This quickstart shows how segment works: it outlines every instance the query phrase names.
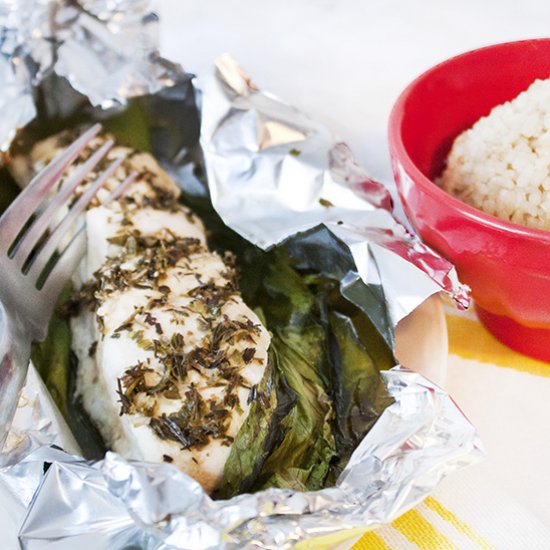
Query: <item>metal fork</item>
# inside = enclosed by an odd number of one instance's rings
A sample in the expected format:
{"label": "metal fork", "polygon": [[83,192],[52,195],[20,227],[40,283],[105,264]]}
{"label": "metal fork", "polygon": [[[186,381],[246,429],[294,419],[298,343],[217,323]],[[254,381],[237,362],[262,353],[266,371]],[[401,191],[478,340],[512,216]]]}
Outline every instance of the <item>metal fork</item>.
{"label": "metal fork", "polygon": [[[42,341],[46,336],[48,324],[59,295],[84,254],[86,245],[86,236],[81,227],[71,235],[70,231],[79,220],[80,216],[99,189],[123,162],[122,157],[110,164],[72,205],[59,223],[55,224],[57,218],[69,204],[75,190],[107,153],[114,143],[109,139],[63,182],[63,186],[49,201],[45,207],[40,208],[65,171],[83,151],[101,129],[99,123],[84,133],[37,175],[13,202],[0,219],[0,450],[8,432],[26,376],[32,341]],[[70,243],[63,248],[63,241],[69,239]]]}

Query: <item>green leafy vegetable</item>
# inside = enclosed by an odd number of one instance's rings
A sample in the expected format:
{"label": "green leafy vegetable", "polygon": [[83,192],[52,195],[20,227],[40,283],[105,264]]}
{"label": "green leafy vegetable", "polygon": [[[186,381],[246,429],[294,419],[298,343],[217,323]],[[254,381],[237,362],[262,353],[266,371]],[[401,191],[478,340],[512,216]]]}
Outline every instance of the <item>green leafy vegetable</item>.
{"label": "green leafy vegetable", "polygon": [[[256,490],[267,487],[288,487],[299,490],[314,490],[334,482],[355,448],[383,411],[392,402],[377,369],[393,367],[393,357],[383,338],[364,314],[339,293],[339,280],[316,273],[301,273],[293,267],[293,259],[283,247],[268,253],[250,250],[241,256],[243,294],[249,303],[262,308],[266,325],[273,334],[271,348],[274,355],[275,372],[285,381],[296,396],[296,404],[280,422],[277,431],[281,438],[280,443],[271,449],[266,460],[265,452],[258,454],[256,449],[244,443],[253,440],[260,431],[248,422],[239,431],[225,471],[226,480],[233,475],[234,458],[254,466],[255,481],[248,476],[247,490]],[[237,493],[226,487],[225,496]],[[251,285],[246,284],[249,277],[255,281]],[[267,418],[271,412],[262,411]],[[264,425],[274,427],[265,420]],[[256,413],[251,411],[249,419]]]}
{"label": "green leafy vegetable", "polygon": [[152,150],[150,140],[150,134],[145,111],[142,102],[138,99],[130,102],[124,111],[118,114],[111,116],[103,122],[103,126],[107,132],[109,132],[116,136],[118,142],[125,144],[139,151],[148,152]]}
{"label": "green leafy vegetable", "polygon": [[[68,414],[69,371],[71,336],[68,320],[60,314],[58,309],[53,315],[50,321],[47,338],[43,342],[33,343],[31,359],[44,381],[61,413],[67,418]],[[59,303],[60,307],[70,298],[74,289],[70,283],[64,290],[60,297]]]}
{"label": "green leafy vegetable", "polygon": [[[329,322],[335,345],[333,353],[336,355],[333,361],[337,393],[333,398],[336,411],[335,433],[339,454],[338,461],[334,465],[332,475],[334,480],[347,463],[352,453],[381,414],[392,401],[379,374],[378,365],[388,358],[380,356],[377,364],[373,358],[361,338],[353,319],[340,313],[331,312]],[[354,321],[360,323],[361,316]],[[377,349],[372,345],[371,350]]]}
{"label": "green leafy vegetable", "polygon": [[336,453],[335,440],[332,432],[333,408],[327,390],[328,378],[326,374],[328,368],[325,341],[325,331],[317,315],[315,297],[301,276],[291,266],[289,256],[280,251],[273,254],[259,299],[265,313],[267,326],[273,333],[272,345],[276,357],[275,365],[280,375],[296,395],[296,404],[280,425],[285,435],[279,446],[274,449],[267,460],[259,477],[258,486],[289,487],[298,490],[314,490],[322,487],[332,460]]}
{"label": "green leafy vegetable", "polygon": [[280,429],[280,423],[295,405],[296,401],[295,395],[287,385],[283,383],[274,367],[274,354],[272,348],[269,352],[270,357],[268,367],[260,384],[252,392],[252,402],[248,414],[232,446],[230,455],[225,465],[223,485],[218,492],[217,497],[228,498],[237,494],[253,491],[258,477],[267,457],[273,448],[280,443],[283,433]]}
{"label": "green leafy vegetable", "polygon": [[[326,390],[324,330],[314,316],[315,298],[302,278],[290,265],[287,255],[281,251],[269,254],[258,252],[253,261],[251,252],[243,257],[262,272],[261,284],[254,287],[255,293],[250,297],[252,305],[261,306],[266,325],[272,332],[271,354],[273,367],[273,381],[280,387],[288,388],[296,398],[284,416],[273,406],[271,411],[279,413],[269,422],[270,411],[262,410],[259,416],[263,419],[264,439],[260,453],[255,445],[248,445],[261,431],[256,423],[251,420],[257,411],[251,411],[245,424],[238,433],[225,469],[225,478],[222,492],[226,497],[235,494],[234,472],[235,462],[248,464],[247,490],[255,490],[265,487],[284,487],[299,490],[314,490],[322,487],[336,450],[331,426],[333,414],[332,404]],[[278,437],[266,438],[268,433],[275,433]],[[283,403],[288,407],[289,399]]]}
{"label": "green leafy vegetable", "polygon": [[324,360],[321,346],[323,334],[315,326],[298,328],[292,327],[278,331],[272,344],[275,351],[277,368],[296,395],[296,404],[282,421],[280,428],[285,434],[283,440],[270,454],[261,470],[258,480],[258,488],[274,487],[289,488],[296,490],[315,490],[323,487],[332,460],[336,453],[336,449],[332,426],[333,411],[332,404],[319,375],[319,363]]}

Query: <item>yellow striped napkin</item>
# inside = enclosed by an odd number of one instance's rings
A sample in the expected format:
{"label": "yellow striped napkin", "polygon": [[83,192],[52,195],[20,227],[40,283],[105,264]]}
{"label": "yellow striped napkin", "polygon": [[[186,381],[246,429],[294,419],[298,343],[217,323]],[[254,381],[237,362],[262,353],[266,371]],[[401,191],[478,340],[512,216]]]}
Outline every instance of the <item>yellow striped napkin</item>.
{"label": "yellow striped napkin", "polygon": [[420,505],[399,518],[391,524],[365,534],[352,546],[353,550],[453,550],[457,549],[542,550],[550,549],[550,365],[523,356],[502,345],[481,326],[473,312],[459,313],[448,308],[446,314],[449,336],[449,355],[446,388],[477,427],[489,455],[483,463],[452,475],[445,479],[437,490]]}
{"label": "yellow striped napkin", "polygon": [[492,543],[473,529],[455,514],[445,507],[433,497],[428,497],[421,505],[403,515],[392,523],[391,527],[378,532],[370,532],[366,534],[353,546],[353,550],[388,550],[399,547],[405,548],[413,545],[419,548],[428,549],[455,550],[465,546],[456,546],[458,541],[474,543],[477,548],[488,550],[495,550],[496,548]]}

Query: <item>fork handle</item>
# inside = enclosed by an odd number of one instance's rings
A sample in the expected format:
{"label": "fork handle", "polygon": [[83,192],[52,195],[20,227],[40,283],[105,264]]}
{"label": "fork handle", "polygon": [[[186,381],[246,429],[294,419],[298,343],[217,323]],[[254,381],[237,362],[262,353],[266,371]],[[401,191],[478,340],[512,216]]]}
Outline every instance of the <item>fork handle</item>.
{"label": "fork handle", "polygon": [[0,449],[3,447],[16,411],[20,394],[25,382],[30,358],[30,338],[10,323],[3,307],[0,302]]}

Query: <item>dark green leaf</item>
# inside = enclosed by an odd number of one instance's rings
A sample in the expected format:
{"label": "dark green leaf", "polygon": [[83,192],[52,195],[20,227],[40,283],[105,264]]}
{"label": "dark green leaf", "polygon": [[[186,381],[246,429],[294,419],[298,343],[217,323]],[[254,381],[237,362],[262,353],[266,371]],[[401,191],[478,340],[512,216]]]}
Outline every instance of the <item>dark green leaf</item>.
{"label": "dark green leaf", "polygon": [[[62,415],[67,416],[67,407],[69,379],[69,360],[71,341],[71,335],[68,320],[64,318],[55,311],[49,325],[47,338],[42,342],[33,344],[31,359],[42,377]],[[68,284],[59,299],[59,305],[65,303],[72,294],[72,285]]]}
{"label": "dark green leaf", "polygon": [[269,486],[293,488],[299,490],[314,490],[322,487],[335,453],[335,445],[332,429],[333,410],[326,388],[327,379],[324,374],[327,368],[327,356],[325,342],[325,331],[316,315],[316,299],[304,279],[291,265],[289,256],[282,249],[265,255],[263,260],[268,262],[264,270],[261,287],[251,299],[262,308],[267,326],[273,334],[271,346],[275,357],[274,365],[277,374],[290,388],[296,397],[296,404],[280,422],[279,433],[283,435],[280,442],[270,453],[261,469],[255,489]]}
{"label": "dark green leaf", "polygon": [[333,399],[336,414],[335,431],[339,457],[330,474],[334,481],[348,461],[352,453],[385,409],[393,402],[379,374],[379,367],[385,363],[391,365],[391,354],[384,355],[384,346],[376,345],[366,347],[351,317],[334,312],[330,312],[330,327],[334,339],[333,356],[334,377],[335,381]]}
{"label": "dark green leaf", "polygon": [[322,369],[319,364],[324,361],[323,345],[324,335],[322,329],[317,326],[290,327],[276,332],[272,345],[275,350],[277,368],[295,394],[298,401],[281,423],[281,429],[285,434],[283,439],[266,460],[259,477],[257,488],[281,487],[304,491],[322,488],[332,460],[336,452],[334,438],[331,425],[333,414],[332,404],[323,386],[319,373]]}
{"label": "dark green leaf", "polygon": [[295,268],[302,270],[313,270],[327,278],[346,282],[340,286],[341,295],[355,305],[370,319],[375,328],[383,337],[390,348],[394,348],[394,338],[393,329],[387,313],[385,297],[381,286],[372,284],[366,285],[356,273],[357,269],[348,247],[324,226],[318,226],[296,236],[285,243],[285,247],[295,261]]}
{"label": "dark green leaf", "polygon": [[252,393],[252,403],[248,414],[232,445],[230,454],[224,469],[224,479],[217,496],[223,498],[228,498],[237,494],[252,491],[267,457],[274,447],[279,445],[284,433],[280,423],[296,403],[295,395],[286,384],[282,383],[278,374],[274,367],[273,350],[270,350],[270,362],[263,379],[256,389]]}
{"label": "dark green leaf", "polygon": [[122,112],[113,114],[103,122],[104,129],[111,133],[116,137],[118,142],[129,146],[139,151],[147,152],[151,151],[150,134],[145,111],[142,102],[138,99],[130,101],[128,105]]}

